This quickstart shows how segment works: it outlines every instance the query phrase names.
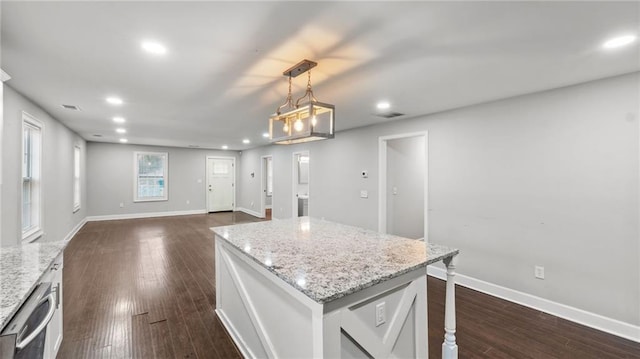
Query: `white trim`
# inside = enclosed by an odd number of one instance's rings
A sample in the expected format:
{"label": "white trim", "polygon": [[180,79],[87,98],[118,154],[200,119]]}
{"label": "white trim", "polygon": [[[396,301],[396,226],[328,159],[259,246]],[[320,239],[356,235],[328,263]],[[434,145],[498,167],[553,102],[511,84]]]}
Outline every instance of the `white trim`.
{"label": "white trim", "polygon": [[205,205],[207,213],[212,211],[209,207],[209,192],[207,189],[209,185],[209,159],[219,159],[232,160],[233,174],[232,184],[233,188],[232,211],[236,211],[236,190],[237,192],[236,180],[238,177],[236,162],[236,158],[231,156],[206,156],[205,163]]}
{"label": "white trim", "polygon": [[[133,154],[134,158],[133,164],[134,168],[133,171],[134,175],[133,182],[133,203],[144,202],[152,202],[169,201],[169,152],[136,151],[135,150]],[[138,156],[141,155],[148,155],[163,156],[163,170],[164,192],[164,196],[160,197],[146,197],[140,198],[138,192],[138,183],[139,175]]]}
{"label": "white trim", "polygon": [[4,70],[0,69],[0,80],[1,82],[5,82],[11,79],[11,76],[7,73]]}
{"label": "white trim", "polygon": [[386,194],[387,182],[387,142],[390,140],[417,137],[424,137],[424,149],[425,153],[424,174],[424,217],[423,240],[428,241],[428,176],[429,178],[428,167],[429,160],[428,151],[428,131],[415,132],[391,135],[384,136],[380,136],[378,140],[378,172],[378,232],[383,233],[387,233],[387,198]]}
{"label": "white trim", "polygon": [[[73,208],[72,213],[75,213],[80,210],[81,206],[82,193],[81,178],[81,161],[82,151],[80,145],[74,145],[73,150],[73,186],[72,184],[73,190],[72,194],[73,198]],[[76,192],[76,165],[78,170],[78,180],[77,184],[78,188],[77,187],[78,194],[77,203],[75,198]],[[78,156],[76,157],[76,152]]]}
{"label": "white trim", "polygon": [[[291,192],[292,196],[291,209],[291,218],[295,218],[298,217],[298,206],[297,187],[299,179],[299,167],[298,160],[297,156],[306,156],[310,158],[309,150],[303,150],[303,151],[292,152],[292,187]],[[308,188],[308,192],[310,192],[311,172],[311,167],[309,163],[309,176],[307,184]]]}
{"label": "white trim", "polygon": [[258,218],[265,218],[264,213],[262,216],[259,212],[241,207],[237,207],[236,206],[235,211],[243,212],[247,214],[251,215]]}
{"label": "white trim", "polygon": [[[640,343],[640,326],[634,325],[580,309],[522,292],[504,287],[461,274],[456,273],[456,284],[496,297],[531,308],[580,324]],[[433,266],[427,266],[427,274],[440,279],[446,280],[446,271],[441,268]]]}
{"label": "white trim", "polygon": [[242,354],[244,358],[257,358],[242,338],[235,327],[227,317],[225,313],[220,309],[216,308],[215,312],[230,336]]}
{"label": "white trim", "polygon": [[137,213],[125,214],[109,215],[89,216],[85,219],[88,221],[94,221],[117,220],[126,219],[149,218],[160,217],[177,216],[188,215],[205,214],[208,212],[204,209],[199,210],[172,211],[160,212]]}
{"label": "white trim", "polygon": [[[271,162],[272,174],[273,172],[273,156],[270,154],[268,155],[261,156],[260,161],[261,173],[260,196],[260,212],[264,214],[259,217],[264,219],[266,216],[266,209],[272,207],[272,205],[269,206],[265,205],[265,200],[267,188],[266,183],[267,176],[266,169],[266,160],[271,157]],[[273,194],[271,197],[273,202]]]}
{"label": "white trim", "polygon": [[25,232],[23,232],[23,236],[22,241],[26,243],[30,243],[35,241],[36,240],[41,238],[44,234],[43,230],[40,228],[34,228],[29,231]]}
{"label": "white trim", "polygon": [[63,240],[66,242],[70,241],[80,230],[87,222],[88,221],[86,217],[85,216],[67,235]]}
{"label": "white trim", "polygon": [[[45,124],[26,111],[22,111],[21,132],[21,146],[20,153],[21,155],[20,164],[20,224],[22,241],[27,243],[32,242],[44,235],[44,192],[45,188],[43,179],[44,157],[44,142]],[[22,155],[24,157],[24,128],[25,124],[37,128],[39,132],[38,165],[38,180],[39,189],[37,198],[38,208],[38,226],[25,231],[22,230],[23,220],[23,195],[22,190],[23,180],[22,176],[24,172]]]}

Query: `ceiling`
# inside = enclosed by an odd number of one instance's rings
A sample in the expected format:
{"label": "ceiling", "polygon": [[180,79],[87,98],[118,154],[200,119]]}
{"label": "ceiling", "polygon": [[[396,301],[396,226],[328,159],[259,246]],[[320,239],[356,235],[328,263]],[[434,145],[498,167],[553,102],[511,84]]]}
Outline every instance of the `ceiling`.
{"label": "ceiling", "polygon": [[[119,142],[112,116],[124,116],[129,143],[185,147],[244,149],[268,144],[262,135],[267,129],[268,116],[286,99],[287,79],[281,72],[305,58],[319,63],[312,71],[313,90],[319,101],[335,104],[337,131],[390,121],[375,115],[377,101],[386,100],[392,104],[391,110],[407,114],[399,120],[484,102],[583,82],[640,70],[640,50],[637,44],[614,51],[602,51],[601,44],[610,37],[640,31],[640,2],[180,2],[5,2],[1,3],[1,66],[12,78],[7,84],[29,98],[88,141]],[[159,41],[169,49],[165,56],[153,56],[141,50],[141,41],[148,39]],[[306,75],[294,78],[294,98],[303,95]],[[104,99],[115,94],[125,101],[121,106],[109,105]],[[62,109],[61,104],[79,105],[81,112]],[[242,144],[244,138],[251,139],[251,144]]]}

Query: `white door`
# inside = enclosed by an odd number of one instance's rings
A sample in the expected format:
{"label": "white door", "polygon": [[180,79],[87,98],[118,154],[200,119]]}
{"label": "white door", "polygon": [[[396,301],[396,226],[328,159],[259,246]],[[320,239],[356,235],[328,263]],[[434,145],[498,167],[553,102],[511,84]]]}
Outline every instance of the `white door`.
{"label": "white door", "polygon": [[207,163],[206,167],[207,177],[207,212],[230,211],[234,209],[235,193],[235,158],[207,157]]}

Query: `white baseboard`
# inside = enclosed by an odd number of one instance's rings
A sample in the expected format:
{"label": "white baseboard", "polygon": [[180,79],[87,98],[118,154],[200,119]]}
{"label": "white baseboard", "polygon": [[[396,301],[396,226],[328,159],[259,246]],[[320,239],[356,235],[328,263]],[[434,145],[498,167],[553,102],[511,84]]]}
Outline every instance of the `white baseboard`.
{"label": "white baseboard", "polygon": [[86,220],[89,221],[96,221],[117,220],[126,219],[149,218],[157,217],[178,216],[187,215],[204,214],[208,212],[204,209],[199,210],[173,211],[160,212],[138,213],[124,214],[110,215],[92,216],[88,216]]}
{"label": "white baseboard", "polygon": [[263,218],[265,217],[264,215],[259,213],[259,212],[244,208],[240,207],[236,207],[235,210],[236,211],[240,211],[259,218]]}
{"label": "white baseboard", "polygon": [[87,218],[85,217],[70,231],[64,239],[65,242],[67,242],[71,240],[78,232],[87,222]]}
{"label": "white baseboard", "polygon": [[272,209],[272,205],[267,205],[266,204],[265,209]]}
{"label": "white baseboard", "polygon": [[[455,279],[456,284],[493,296],[553,315],[568,320],[630,340],[640,343],[640,326],[634,325],[559,303],[529,294],[511,289],[487,282],[461,274],[456,274]],[[445,280],[446,278],[446,271],[441,268],[433,266],[427,266],[427,274],[434,277]]]}

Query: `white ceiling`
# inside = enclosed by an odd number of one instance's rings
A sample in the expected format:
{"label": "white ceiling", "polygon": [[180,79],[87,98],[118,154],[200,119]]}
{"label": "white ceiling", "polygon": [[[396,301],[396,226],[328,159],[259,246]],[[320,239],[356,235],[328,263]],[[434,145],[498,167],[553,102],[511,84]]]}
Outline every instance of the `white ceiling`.
{"label": "white ceiling", "polygon": [[[129,143],[214,148],[227,144],[230,149],[240,150],[268,143],[261,135],[267,128],[267,119],[285,99],[288,79],[281,72],[304,58],[320,63],[312,72],[313,91],[320,101],[335,104],[337,131],[389,121],[374,115],[376,101],[389,100],[394,111],[405,113],[408,118],[487,101],[579,83],[640,70],[640,48],[636,45],[605,53],[600,46],[608,37],[640,31],[640,2],[631,2],[168,2],[2,2],[2,68],[13,77],[7,84],[22,93],[87,140],[118,142],[112,116],[126,116]],[[140,42],[151,38],[167,45],[168,54],[158,58],[140,50]],[[294,78],[294,97],[302,95],[307,76]],[[106,96],[118,95],[126,102],[117,108],[105,102]],[[61,103],[81,106],[81,113],[62,109]],[[250,145],[241,144],[244,137],[252,140]]]}

